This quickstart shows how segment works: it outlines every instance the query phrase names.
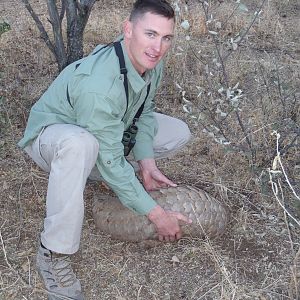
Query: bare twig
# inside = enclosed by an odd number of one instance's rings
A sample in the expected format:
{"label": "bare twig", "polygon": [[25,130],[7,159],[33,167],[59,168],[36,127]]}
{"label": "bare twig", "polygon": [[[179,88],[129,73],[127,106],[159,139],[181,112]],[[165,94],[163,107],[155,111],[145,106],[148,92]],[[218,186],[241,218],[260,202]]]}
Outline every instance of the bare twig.
{"label": "bare twig", "polygon": [[[290,291],[291,298],[295,298],[293,299],[298,300],[300,299],[299,288],[299,282],[298,280],[299,276],[300,258],[300,246],[294,258],[292,267],[291,268],[292,275],[291,282],[295,290],[295,293],[292,292],[294,291]],[[296,296],[296,298],[293,297]]]}
{"label": "bare twig", "polygon": [[281,154],[279,150],[279,144],[280,134],[276,133],[278,132],[274,132],[272,133],[276,135],[277,151],[277,155],[274,160],[273,164],[276,165],[278,163],[280,164],[281,170],[284,175],[285,179],[288,184],[289,187],[296,198],[297,199],[300,201],[300,198],[296,193],[292,185],[291,184],[281,160]]}
{"label": "bare twig", "polygon": [[[253,53],[254,57],[255,55],[255,59],[257,63],[259,72],[261,75],[261,77],[263,80],[264,85],[263,86],[266,90],[268,98],[268,99],[272,105],[273,103],[273,98],[272,98],[268,83],[264,72],[264,69],[260,61],[259,60],[257,53],[254,50]],[[269,117],[268,114],[265,113],[265,106],[262,100],[262,106],[264,114],[264,115],[267,119]]]}
{"label": "bare twig", "polygon": [[6,251],[4,243],[2,236],[1,229],[0,230],[0,239],[2,247],[2,249],[4,256],[5,261],[7,265],[10,269],[13,269],[12,266],[8,260]]}
{"label": "bare twig", "polygon": [[[28,282],[26,282],[15,268],[13,268],[13,267],[9,261],[5,247],[3,239],[1,229],[0,232],[0,241],[2,246],[2,250],[4,255],[4,259],[9,269],[13,271],[18,277],[22,282],[24,285],[29,286]],[[18,281],[17,279],[16,283]]]}
{"label": "bare twig", "polygon": [[[293,255],[294,257],[295,255],[294,248],[294,244],[292,238],[290,230],[289,221],[288,223],[287,214],[285,210],[284,213],[284,218],[288,233],[290,242],[291,250],[291,251]],[[281,182],[279,178],[278,183],[280,190],[281,196],[281,200],[284,206],[285,206],[285,201],[284,194],[281,183]]]}
{"label": "bare twig", "polygon": [[204,108],[201,112],[203,112],[205,115],[207,110],[208,111],[210,119],[211,119],[216,126],[220,131],[220,132],[224,137],[226,140],[230,140],[229,139],[223,129],[222,126],[218,126],[220,125],[216,119],[211,109],[204,104],[200,105]]}
{"label": "bare twig", "polygon": [[[245,38],[248,34],[250,29],[251,29],[259,15],[262,10],[262,9],[265,4],[266,0],[263,0],[259,8],[256,12],[254,17],[252,21],[248,26],[246,30],[240,38],[236,43],[238,47]],[[233,51],[229,52],[223,57],[223,59],[225,62],[228,58],[233,52]]]}
{"label": "bare twig", "polygon": [[48,47],[55,56],[56,50],[55,52],[55,47],[51,41],[42,23],[37,15],[33,10],[28,0],[22,0],[25,5],[26,8],[35,22],[41,34],[42,39],[43,39]]}
{"label": "bare twig", "polygon": [[281,150],[281,155],[283,155],[291,148],[297,145],[298,147],[298,144],[296,142],[299,137],[300,137],[300,133],[296,133],[296,134],[292,141],[286,146]]}
{"label": "bare twig", "polygon": [[251,150],[252,162],[254,161],[255,157],[255,150],[253,148],[252,143],[249,137],[249,135],[248,135],[243,123],[240,117],[238,110],[235,110],[235,114],[239,124],[243,132],[248,145],[250,150]]}
{"label": "bare twig", "polygon": [[191,43],[188,43],[189,47],[189,48],[192,52],[192,53],[198,61],[200,61],[204,66],[208,63],[205,61],[204,62],[204,58],[200,57],[199,56],[195,51],[193,45],[192,47]]}
{"label": "bare twig", "polygon": [[31,176],[26,176],[22,181],[19,188],[18,195],[18,200],[19,218],[19,223],[18,238],[16,244],[15,249],[18,249],[20,243],[22,230],[24,221],[23,216],[23,208],[21,198],[21,193],[23,185],[23,183]]}
{"label": "bare twig", "polygon": [[286,101],[284,100],[286,100],[282,93],[282,89],[281,80],[279,74],[279,70],[277,62],[277,59],[275,59],[274,62],[276,71],[277,83],[278,90],[280,101],[281,101],[284,114],[285,119],[287,116],[286,105]]}
{"label": "bare twig", "polygon": [[[287,182],[290,189],[296,198],[300,201],[300,198],[296,193],[285,171],[285,169],[282,163],[279,148],[279,144],[280,134],[275,131],[274,130],[273,135],[276,135],[276,148],[277,154],[273,161],[273,163],[272,170],[268,169],[269,176],[272,189],[274,195],[277,201],[287,215],[299,226],[300,226],[300,221],[295,218],[286,208],[282,200],[281,201],[278,195],[278,185],[281,190],[282,191],[281,186],[279,180],[278,183],[274,182],[273,177],[272,175],[278,173],[283,173],[286,181]],[[284,198],[282,192],[281,194],[281,199],[285,199]],[[278,165],[280,166],[280,170],[278,170]]]}
{"label": "bare twig", "polygon": [[285,206],[281,201],[279,198],[278,193],[278,185],[277,183],[273,181],[272,172],[272,170],[268,169],[270,181],[273,193],[277,201],[286,214],[299,226],[300,226],[300,222],[287,210]]}
{"label": "bare twig", "polygon": [[143,285],[141,285],[138,290],[137,296],[137,300],[140,300],[140,298],[141,300],[140,295]]}
{"label": "bare twig", "polygon": [[223,26],[221,27],[226,28],[227,24],[229,21],[233,16],[235,12],[236,12],[240,5],[240,3],[236,3],[238,4],[236,5],[231,13],[223,23]]}

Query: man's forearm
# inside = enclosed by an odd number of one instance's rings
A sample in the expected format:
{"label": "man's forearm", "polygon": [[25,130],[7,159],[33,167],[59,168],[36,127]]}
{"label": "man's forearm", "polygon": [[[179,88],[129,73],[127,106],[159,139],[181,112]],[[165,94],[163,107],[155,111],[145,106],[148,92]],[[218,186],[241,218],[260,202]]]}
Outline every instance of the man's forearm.
{"label": "man's forearm", "polygon": [[150,172],[152,170],[157,169],[156,163],[154,158],[145,158],[147,159],[139,160],[138,163],[141,170],[142,171],[148,171]]}

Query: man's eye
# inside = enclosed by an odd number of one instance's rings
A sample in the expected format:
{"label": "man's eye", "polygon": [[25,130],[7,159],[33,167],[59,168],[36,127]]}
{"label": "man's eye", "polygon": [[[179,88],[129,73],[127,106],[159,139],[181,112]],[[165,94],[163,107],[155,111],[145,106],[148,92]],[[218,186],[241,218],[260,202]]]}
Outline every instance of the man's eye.
{"label": "man's eye", "polygon": [[171,42],[172,38],[168,36],[163,38],[165,39],[164,40],[167,42]]}
{"label": "man's eye", "polygon": [[154,33],[150,32],[149,32],[146,34],[150,37],[154,37],[155,36]]}

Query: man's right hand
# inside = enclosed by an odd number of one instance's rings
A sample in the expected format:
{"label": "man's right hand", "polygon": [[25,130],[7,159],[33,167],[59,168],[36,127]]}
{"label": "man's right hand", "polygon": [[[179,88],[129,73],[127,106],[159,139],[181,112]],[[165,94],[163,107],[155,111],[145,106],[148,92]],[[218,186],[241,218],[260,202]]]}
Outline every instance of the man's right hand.
{"label": "man's right hand", "polygon": [[190,219],[178,212],[166,211],[158,205],[151,210],[147,216],[150,221],[156,226],[157,234],[158,232],[158,237],[160,241],[174,241],[180,239],[182,236],[182,232],[178,221],[182,221],[189,224],[193,222]]}

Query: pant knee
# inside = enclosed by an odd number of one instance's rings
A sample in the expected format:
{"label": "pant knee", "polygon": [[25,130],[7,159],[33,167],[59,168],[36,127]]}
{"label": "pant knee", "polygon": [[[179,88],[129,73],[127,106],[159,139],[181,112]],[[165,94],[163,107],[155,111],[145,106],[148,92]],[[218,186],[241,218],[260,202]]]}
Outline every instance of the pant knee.
{"label": "pant knee", "polygon": [[99,148],[99,144],[97,140],[93,135],[86,131],[82,131],[78,133],[80,134],[73,135],[64,140],[61,145],[60,150],[57,154],[65,154],[71,158],[76,159],[78,164],[81,161],[85,163],[90,163],[93,167],[98,155]]}
{"label": "pant knee", "polygon": [[178,137],[178,146],[181,147],[188,143],[191,139],[191,135],[192,136],[189,128],[187,124],[184,122],[180,120],[178,120],[179,122],[178,126],[179,125],[176,129],[176,134]]}
{"label": "pant knee", "polygon": [[165,145],[166,150],[171,152],[175,152],[179,150],[183,147],[190,141],[191,137],[191,133],[186,123],[180,120],[177,120],[177,125],[174,129],[173,133],[171,133],[169,141],[170,142]]}
{"label": "pant knee", "polygon": [[186,123],[179,119],[167,116],[159,116],[159,129],[157,134],[154,140],[154,150],[157,157],[163,156],[168,156],[174,152],[180,149],[190,141],[191,137],[191,133]]}

